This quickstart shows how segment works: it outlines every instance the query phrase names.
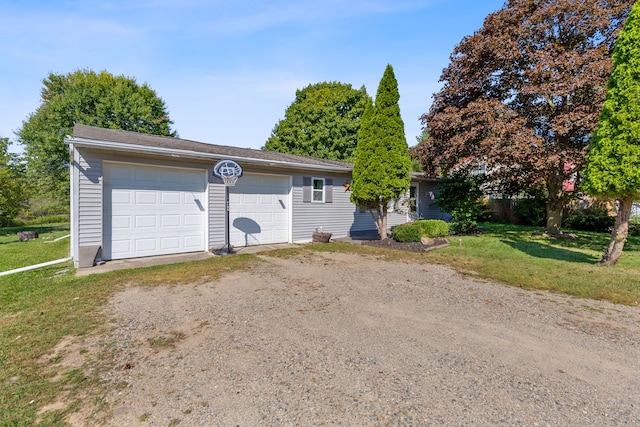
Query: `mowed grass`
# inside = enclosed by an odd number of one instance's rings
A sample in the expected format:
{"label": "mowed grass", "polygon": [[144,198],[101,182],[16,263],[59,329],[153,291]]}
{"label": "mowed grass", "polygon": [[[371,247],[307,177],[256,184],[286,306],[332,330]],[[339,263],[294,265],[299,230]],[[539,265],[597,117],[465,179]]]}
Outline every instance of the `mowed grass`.
{"label": "mowed grass", "polygon": [[[640,305],[640,237],[629,237],[621,259],[615,266],[606,267],[597,265],[609,242],[610,234],[565,230],[576,235],[576,239],[552,238],[536,234],[541,228],[486,223],[481,225],[484,233],[472,236],[454,236],[449,238],[451,246],[426,253],[412,253],[367,247],[358,247],[356,251],[412,263],[435,263],[448,265],[463,273],[500,282],[508,285],[529,289],[545,290],[584,298],[605,300],[628,305]],[[351,244],[332,244],[323,246],[313,246],[314,250],[339,251],[354,251]]]}
{"label": "mowed grass", "polygon": [[451,239],[452,245],[441,252],[428,254],[432,260],[449,264],[458,269],[476,272],[480,276],[527,289],[541,289],[586,298],[607,300],[617,303],[636,305],[640,304],[640,237],[628,238],[622,258],[617,265],[609,267],[596,265],[609,243],[610,235],[606,233],[581,232],[569,230],[576,235],[577,239],[553,238],[534,234],[537,228],[492,224],[483,224],[485,233],[478,236],[471,236]]}
{"label": "mowed grass", "polygon": [[[90,390],[99,389],[99,378],[91,366],[69,368],[61,363],[62,357],[50,360],[55,346],[67,337],[79,342],[109,327],[103,308],[113,293],[125,286],[175,285],[214,282],[225,272],[247,268],[259,261],[254,255],[238,255],[233,257],[213,258],[203,261],[153,267],[136,270],[125,270],[76,278],[71,262],[6,276],[0,276],[0,426],[66,426],[65,417],[86,404],[97,410],[103,405],[101,396],[88,394]],[[105,355],[88,348],[83,350],[87,361],[98,361]],[[64,403],[40,415],[40,409],[59,401]],[[87,425],[97,423],[101,414],[97,412],[95,420],[86,420]]]}
{"label": "mowed grass", "polygon": [[[48,360],[55,346],[68,336],[80,341],[104,330],[109,325],[103,308],[113,294],[126,286],[184,285],[213,282],[226,272],[248,269],[262,261],[254,255],[236,255],[199,261],[134,270],[125,270],[82,277],[75,277],[71,262],[7,276],[0,276],[0,426],[65,425],[65,416],[89,404],[98,411],[103,403],[99,394],[90,394],[91,390],[99,390],[99,380],[90,366],[70,368],[60,363],[61,359]],[[618,266],[600,267],[595,265],[608,243],[609,234],[576,232],[578,239],[555,239],[532,234],[537,228],[490,224],[483,224],[484,233],[476,236],[452,237],[450,247],[425,253],[415,253],[355,245],[347,243],[311,244],[299,248],[265,253],[272,256],[289,256],[316,251],[350,252],[405,263],[408,269],[427,263],[446,264],[463,273],[527,289],[542,289],[586,298],[605,299],[618,303],[637,305],[640,300],[640,238],[630,238]],[[59,247],[42,241],[3,243],[11,240],[15,230],[0,229],[0,254],[2,270],[67,257],[69,239],[63,240]],[[87,361],[95,361],[106,356],[87,347]],[[61,400],[65,404],[39,415],[41,408]],[[65,235],[66,229],[48,229],[52,235]],[[19,258],[20,262],[4,258]]]}
{"label": "mowed grass", "polygon": [[[68,238],[54,242],[55,239],[69,234],[69,224],[51,224],[42,226],[29,226],[0,228],[0,272],[65,258],[69,256],[69,242]],[[39,239],[19,242],[17,233],[23,231],[35,231],[39,232]]]}

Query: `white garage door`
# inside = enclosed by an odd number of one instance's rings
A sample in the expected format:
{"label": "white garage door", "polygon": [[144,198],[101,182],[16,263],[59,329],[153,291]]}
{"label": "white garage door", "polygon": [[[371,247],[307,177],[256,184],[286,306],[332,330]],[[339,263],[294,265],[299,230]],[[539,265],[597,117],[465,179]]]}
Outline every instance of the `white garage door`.
{"label": "white garage door", "polygon": [[205,250],[206,191],[206,170],[200,170],[118,164],[105,164],[104,169],[104,236],[103,259],[119,259],[200,251]]}
{"label": "white garage door", "polygon": [[290,180],[289,176],[281,176],[246,174],[239,178],[235,186],[230,188],[229,202],[230,224],[230,243],[234,246],[244,246],[279,243],[285,243],[289,241],[289,220]]}

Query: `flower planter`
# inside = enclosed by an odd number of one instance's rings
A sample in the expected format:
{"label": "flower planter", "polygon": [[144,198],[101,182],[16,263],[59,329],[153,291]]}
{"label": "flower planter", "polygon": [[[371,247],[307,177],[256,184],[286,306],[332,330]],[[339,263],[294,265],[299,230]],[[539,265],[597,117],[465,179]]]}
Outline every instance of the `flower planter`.
{"label": "flower planter", "polygon": [[332,233],[323,232],[319,232],[317,231],[313,233],[312,238],[312,242],[317,243],[327,243],[329,242],[332,235]]}

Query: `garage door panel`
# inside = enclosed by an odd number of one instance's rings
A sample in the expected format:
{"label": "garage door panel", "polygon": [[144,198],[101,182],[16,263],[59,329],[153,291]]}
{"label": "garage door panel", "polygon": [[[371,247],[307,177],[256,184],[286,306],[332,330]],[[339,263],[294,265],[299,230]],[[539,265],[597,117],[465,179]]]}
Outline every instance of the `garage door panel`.
{"label": "garage door panel", "polygon": [[271,205],[273,204],[274,196],[269,194],[270,195],[260,195],[259,199],[259,203],[262,205]]}
{"label": "garage door panel", "polygon": [[112,203],[115,204],[125,204],[129,205],[131,204],[132,196],[130,191],[121,190],[117,190],[115,188],[112,192]]}
{"label": "garage door panel", "polygon": [[274,220],[274,214],[270,212],[266,212],[264,213],[260,213],[259,216],[259,222],[262,223],[266,222],[268,223],[272,223]]}
{"label": "garage door panel", "polygon": [[125,253],[132,252],[132,244],[131,240],[127,239],[128,240],[113,240],[112,243],[112,251],[115,253]]}
{"label": "garage door panel", "polygon": [[184,198],[184,203],[190,205],[194,206],[198,208],[199,208],[198,203],[201,199],[201,195],[197,195],[192,193],[182,193]]}
{"label": "garage door panel", "polygon": [[161,225],[163,228],[166,227],[175,227],[180,226],[180,220],[181,216],[179,215],[168,215],[166,214],[161,216]]}
{"label": "garage door panel", "polygon": [[254,205],[256,204],[258,200],[258,196],[254,194],[244,194],[242,200],[243,198],[243,203],[245,203],[247,205]]}
{"label": "garage door panel", "polygon": [[175,250],[180,248],[180,238],[178,237],[172,237],[168,238],[164,238],[160,239],[161,249],[166,250]]}
{"label": "garage door panel", "polygon": [[181,203],[181,194],[177,192],[162,192],[161,195],[161,203],[164,205],[177,205]]}
{"label": "garage door panel", "polygon": [[157,191],[135,191],[135,204],[139,205],[143,204],[150,205],[157,205]]}
{"label": "garage door panel", "polygon": [[255,175],[246,174],[237,181],[235,187],[230,187],[230,221],[231,225],[230,236],[231,245],[238,246],[289,242],[289,214],[287,208],[290,190],[290,180],[288,176]]}
{"label": "garage door panel", "polygon": [[184,239],[184,247],[189,248],[194,250],[198,250],[201,246],[201,242],[202,238],[200,235],[193,235],[191,236],[185,236]]}
{"label": "garage door panel", "polygon": [[205,223],[206,210],[203,203],[206,199],[206,171],[200,170],[154,167],[138,165],[105,165],[105,215],[109,218],[105,222],[105,259],[117,259],[197,251],[205,249]]}
{"label": "garage door panel", "polygon": [[127,229],[127,230],[131,228],[131,218],[128,216],[112,216],[112,227],[115,229]]}
{"label": "garage door panel", "polygon": [[156,228],[157,226],[156,219],[155,215],[137,215],[135,218],[135,226],[137,229],[144,228]]}
{"label": "garage door panel", "polygon": [[155,252],[157,249],[157,239],[153,238],[139,238],[134,240],[135,250],[142,253]]}
{"label": "garage door panel", "polygon": [[188,214],[184,216],[184,225],[187,227],[199,227],[203,225],[203,220],[202,215],[196,214]]}

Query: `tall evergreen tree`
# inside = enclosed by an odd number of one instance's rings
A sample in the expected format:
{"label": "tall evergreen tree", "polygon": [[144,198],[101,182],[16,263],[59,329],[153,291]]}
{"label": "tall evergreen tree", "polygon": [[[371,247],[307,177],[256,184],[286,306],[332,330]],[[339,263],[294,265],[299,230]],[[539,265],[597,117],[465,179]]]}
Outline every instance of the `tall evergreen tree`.
{"label": "tall evergreen tree", "polygon": [[400,115],[398,86],[392,66],[388,65],[380,82],[376,96],[375,105],[369,101],[362,116],[356,151],[351,189],[352,202],[370,211],[378,232],[383,240],[387,235],[387,219],[389,203],[406,193],[410,185],[410,174],[411,162],[408,153],[408,147],[404,131],[404,124]]}
{"label": "tall evergreen tree", "polygon": [[608,84],[608,90],[598,125],[592,139],[592,143],[587,158],[583,188],[591,194],[597,196],[617,199],[619,204],[617,216],[610,242],[599,264],[611,265],[616,263],[621,256],[628,233],[629,221],[634,200],[640,196],[640,3],[636,3],[633,7],[624,27],[617,40],[613,55],[613,71]]}

